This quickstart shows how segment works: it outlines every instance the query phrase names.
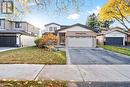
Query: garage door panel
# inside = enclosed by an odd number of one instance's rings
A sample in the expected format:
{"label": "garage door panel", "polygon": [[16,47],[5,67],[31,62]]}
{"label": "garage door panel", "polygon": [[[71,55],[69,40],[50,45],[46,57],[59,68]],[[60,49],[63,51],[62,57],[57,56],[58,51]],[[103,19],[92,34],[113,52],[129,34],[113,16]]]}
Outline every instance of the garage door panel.
{"label": "garage door panel", "polygon": [[123,45],[123,37],[106,37],[106,45]]}
{"label": "garage door panel", "polygon": [[16,36],[0,36],[0,47],[16,47]]}
{"label": "garage door panel", "polygon": [[68,42],[67,40],[68,44],[68,47],[93,47],[93,38],[89,37],[68,37]]}

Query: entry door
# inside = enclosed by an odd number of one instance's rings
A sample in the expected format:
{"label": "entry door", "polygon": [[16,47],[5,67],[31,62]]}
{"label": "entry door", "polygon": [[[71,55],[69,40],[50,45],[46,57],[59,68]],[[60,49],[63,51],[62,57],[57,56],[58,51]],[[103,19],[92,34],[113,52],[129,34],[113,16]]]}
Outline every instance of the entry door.
{"label": "entry door", "polygon": [[123,37],[107,37],[106,40],[106,45],[123,45]]}
{"label": "entry door", "polygon": [[0,36],[0,47],[16,47],[16,36]]}
{"label": "entry door", "polygon": [[68,47],[93,47],[93,38],[91,37],[68,37],[67,43]]}

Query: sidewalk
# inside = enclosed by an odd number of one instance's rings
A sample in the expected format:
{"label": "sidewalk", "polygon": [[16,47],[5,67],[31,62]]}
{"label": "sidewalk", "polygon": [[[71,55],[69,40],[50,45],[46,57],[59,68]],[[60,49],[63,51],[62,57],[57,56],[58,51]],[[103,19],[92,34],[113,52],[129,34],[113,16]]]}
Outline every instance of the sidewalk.
{"label": "sidewalk", "polygon": [[25,64],[0,64],[0,80],[6,79],[7,80],[62,80],[74,82],[130,82],[130,65],[43,65]]}

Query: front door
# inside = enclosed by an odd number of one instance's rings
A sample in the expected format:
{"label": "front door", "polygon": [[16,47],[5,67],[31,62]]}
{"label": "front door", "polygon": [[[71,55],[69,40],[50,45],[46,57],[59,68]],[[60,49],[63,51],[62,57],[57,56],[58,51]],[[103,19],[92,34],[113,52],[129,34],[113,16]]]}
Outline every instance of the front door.
{"label": "front door", "polygon": [[60,38],[60,45],[65,45],[65,33],[61,33],[59,34]]}

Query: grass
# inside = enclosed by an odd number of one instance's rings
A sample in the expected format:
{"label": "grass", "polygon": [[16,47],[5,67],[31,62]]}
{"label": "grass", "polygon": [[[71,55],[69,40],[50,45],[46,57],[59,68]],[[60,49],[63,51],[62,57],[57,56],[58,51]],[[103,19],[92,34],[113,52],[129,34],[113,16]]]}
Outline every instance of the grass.
{"label": "grass", "polygon": [[99,46],[107,50],[119,53],[130,56],[130,49],[126,48],[113,46],[107,45],[101,45]]}
{"label": "grass", "polygon": [[0,81],[0,87],[67,87],[67,83],[66,82],[56,81]]}
{"label": "grass", "polygon": [[59,51],[55,52],[51,51],[45,51],[44,49],[40,49],[36,47],[25,47],[27,48],[22,48],[14,50],[7,51],[3,52],[0,52],[0,63],[3,64],[66,64],[66,60],[65,53],[64,51]]}

